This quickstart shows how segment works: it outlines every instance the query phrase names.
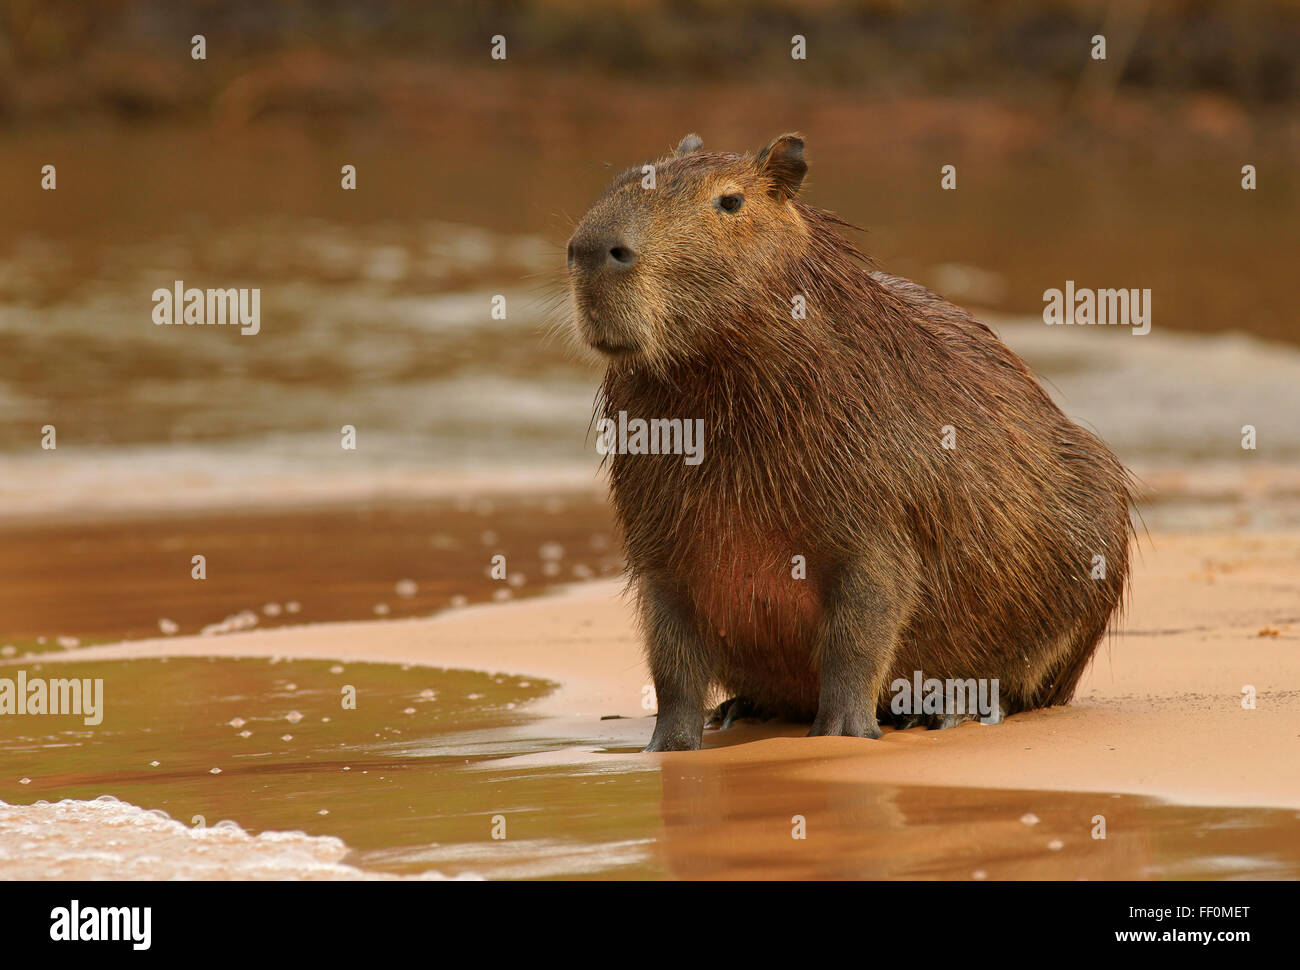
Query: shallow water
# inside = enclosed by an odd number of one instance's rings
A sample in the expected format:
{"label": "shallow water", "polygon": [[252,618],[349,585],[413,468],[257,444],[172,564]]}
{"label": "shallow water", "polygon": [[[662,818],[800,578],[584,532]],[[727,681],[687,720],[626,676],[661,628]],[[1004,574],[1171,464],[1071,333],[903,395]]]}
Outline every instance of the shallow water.
{"label": "shallow water", "polygon": [[[605,501],[589,492],[518,496],[478,495],[413,502],[359,501],[318,506],[132,517],[0,525],[0,660],[77,644],[206,632],[213,635],[244,629],[347,620],[419,617],[469,604],[527,597],[555,584],[618,574],[622,555]],[[206,580],[192,579],[191,556],[207,556]],[[494,578],[490,571],[494,555],[505,556],[506,578]]]}
{"label": "shallow water", "polygon": [[[228,818],[251,830],[299,830],[312,835],[336,835],[358,850],[466,836],[485,794],[484,779],[467,769],[501,753],[492,739],[525,720],[520,707],[554,685],[502,675],[380,665],[297,661],[168,659],[95,664],[23,665],[29,677],[104,679],[103,725],[89,728],[70,715],[0,717],[0,799],[9,802],[71,798],[91,799],[105,793],[194,825],[213,826]],[[428,760],[417,762],[384,753],[407,736],[418,736],[429,747]],[[355,688],[355,709],[344,708],[343,689]],[[15,677],[17,668],[6,667],[4,676]]]}
{"label": "shallow water", "polygon": [[[13,873],[31,855],[62,875],[149,874],[149,855],[166,851],[169,870],[178,876],[347,874],[472,875],[494,878],[1086,878],[1091,879],[1300,878],[1300,817],[1293,811],[1180,807],[1140,796],[861,784],[811,780],[802,761],[765,761],[754,746],[733,749],[729,760],[652,759],[631,754],[624,733],[593,717],[581,726],[531,716],[526,706],[555,685],[513,676],[376,664],[220,659],[170,659],[87,664],[25,665],[28,676],[104,678],[104,724],[90,729],[69,716],[0,717],[0,801],[16,807],[0,809],[0,872]],[[30,823],[56,811],[34,803],[104,796],[165,813],[195,829],[220,827],[235,856],[254,854],[245,833],[298,831],[311,838],[276,836],[277,862],[260,870],[224,861],[216,871],[203,833],[178,846],[176,832],[131,842],[132,832],[157,823],[114,804],[66,807],[78,819],[80,843],[102,837],[98,855],[42,836]],[[731,733],[709,732],[707,746],[731,745],[771,731],[745,724]],[[340,688],[357,687],[356,710],[341,708]],[[539,764],[532,758],[546,752],[571,755],[565,764]],[[1106,817],[1107,838],[1092,838],[1098,813]],[[312,857],[315,869],[283,854],[290,849]],[[327,853],[341,839],[340,859]]]}
{"label": "shallow water", "polygon": [[[54,192],[14,191],[0,246],[0,502],[7,515],[95,506],[135,496],[206,498],[214,504],[274,492],[287,481],[327,501],[345,483],[377,487],[454,470],[571,469],[590,478],[599,463],[587,431],[600,370],[549,330],[563,325],[563,248],[571,219],[608,181],[605,159],[629,162],[663,146],[639,118],[612,120],[583,144],[561,136],[523,150],[517,140],[538,134],[488,125],[461,159],[420,136],[384,140],[368,129],[215,132],[201,128],[95,129],[9,135],[0,163],[4,184],[29,185],[29,173],[53,157],[74,173]],[[1098,165],[1068,158],[965,167],[961,192],[935,191],[933,146],[904,145],[840,122],[807,132],[821,148],[809,197],[872,230],[861,242],[886,269],[931,285],[962,306],[999,311],[994,324],[1040,375],[1069,415],[1096,428],[1134,468],[1300,465],[1300,431],[1288,417],[1300,409],[1300,325],[1289,297],[1298,193],[1282,164],[1256,193],[1243,193],[1220,159],[1194,156]],[[1081,285],[1152,288],[1152,332],[1139,338],[1118,327],[1044,327],[1041,293],[1069,279]],[[247,338],[233,328],[154,326],[150,293],[181,278],[189,286],[259,287],[263,328]],[[340,156],[354,158],[366,174],[362,192],[344,193],[334,178]],[[1243,454],[1239,441],[1243,424],[1258,428],[1259,450]],[[59,449],[41,450],[39,429],[57,426]],[[339,448],[344,425],[357,428],[357,451]],[[495,295],[506,299],[504,320],[491,314]]]}

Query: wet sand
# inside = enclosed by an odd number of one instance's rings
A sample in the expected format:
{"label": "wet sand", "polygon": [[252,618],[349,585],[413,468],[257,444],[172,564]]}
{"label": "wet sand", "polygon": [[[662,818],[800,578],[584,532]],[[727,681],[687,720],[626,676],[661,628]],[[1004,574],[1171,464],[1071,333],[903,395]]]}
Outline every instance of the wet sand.
{"label": "wet sand", "polygon": [[[528,601],[457,608],[431,618],[293,626],[218,636],[182,636],[41,653],[41,666],[165,657],[249,657],[464,669],[555,683],[557,688],[522,705],[523,721],[497,731],[473,733],[478,784],[449,808],[429,803],[430,824],[399,844],[361,839],[346,825],[351,864],[372,872],[488,875],[492,877],[601,876],[671,877],[1296,878],[1300,871],[1300,535],[1157,534],[1143,541],[1129,616],[1097,656],[1072,706],[1014,716],[1001,726],[966,725],[947,731],[888,731],[880,741],[802,738],[806,725],[745,723],[728,731],[707,731],[702,753],[640,755],[650,732],[646,674],[628,603],[615,580],[588,582]],[[446,735],[429,723],[379,753],[432,766],[449,757]],[[71,792],[34,772],[25,790],[3,778],[0,800],[93,796],[95,784]],[[260,817],[246,805],[230,815],[252,833],[285,820]],[[509,840],[488,837],[489,818],[500,811],[513,827]],[[329,818],[293,826],[320,838],[341,831]],[[123,790],[109,772],[94,781],[104,793]],[[1241,706],[1244,686],[1255,688],[1256,709]],[[802,816],[809,838],[792,837]],[[1093,837],[1102,816],[1108,837]]]}
{"label": "wet sand", "polygon": [[[999,727],[970,724],[946,731],[889,731],[880,741],[802,738],[802,725],[754,725],[706,733],[707,753],[663,756],[696,761],[818,759],[813,775],[886,783],[1034,788],[1146,794],[1198,804],[1300,808],[1300,536],[1155,536],[1138,563],[1132,608],[1119,633],[1101,647],[1072,705],[1015,716]],[[614,714],[624,719],[601,722],[601,736],[611,748],[643,745],[651,728],[641,703],[650,682],[621,582],[609,581],[571,587],[560,595],[523,603],[465,608],[426,620],[308,626],[212,638],[182,637],[125,643],[45,656],[42,660],[98,660],[169,656],[247,656],[377,661],[475,669],[546,678],[563,686],[535,706],[536,713],[584,721]],[[1255,687],[1256,710],[1242,709],[1242,689]]]}

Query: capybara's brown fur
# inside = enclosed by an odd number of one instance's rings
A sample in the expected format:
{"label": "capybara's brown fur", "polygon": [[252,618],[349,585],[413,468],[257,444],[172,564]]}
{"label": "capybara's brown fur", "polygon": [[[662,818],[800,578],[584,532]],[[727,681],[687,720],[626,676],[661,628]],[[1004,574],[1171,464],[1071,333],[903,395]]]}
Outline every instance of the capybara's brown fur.
{"label": "capybara's brown fur", "polygon": [[[615,454],[610,461],[613,491],[660,709],[649,751],[699,748],[708,693],[718,685],[734,696],[727,718],[757,712],[813,721],[811,734],[878,737],[896,678],[997,679],[1002,715],[1067,702],[1123,599],[1129,564],[1131,487],[1127,472],[1098,438],[1065,418],[1018,358],[984,324],[917,284],[879,273],[839,232],[848,223],[797,198],[806,168],[801,137],[785,134],[757,155],[705,152],[694,135],[654,165],[652,189],[640,167],[624,173],[584,216],[569,243],[569,270],[576,332],[608,359],[598,418],[703,419],[704,460],[691,465],[679,454]],[[943,727],[963,719],[949,711],[923,722]]]}

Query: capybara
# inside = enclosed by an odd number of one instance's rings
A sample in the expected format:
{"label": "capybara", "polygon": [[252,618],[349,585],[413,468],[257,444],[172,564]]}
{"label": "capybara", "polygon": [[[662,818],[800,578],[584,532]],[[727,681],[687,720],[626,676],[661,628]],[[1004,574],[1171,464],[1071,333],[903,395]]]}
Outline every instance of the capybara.
{"label": "capybara", "polygon": [[996,684],[999,716],[1067,702],[1124,598],[1132,535],[1129,474],[1098,438],[1065,418],[1020,360],[984,324],[921,285],[880,273],[840,232],[852,225],[798,198],[806,170],[803,138],[786,133],[755,155],[705,151],[698,136],[688,135],[671,155],[621,174],[580,220],[567,248],[575,333],[608,362],[596,416],[604,422],[653,421],[669,445],[675,425],[703,428],[703,451],[693,462],[672,451],[614,444],[610,484],[659,703],[649,752],[699,748],[710,691],[720,687],[733,697],[716,712],[725,724],[751,714],[812,722],[810,734],[879,738],[881,721],[947,727],[971,716],[958,710],[899,711],[890,703],[896,681],[924,677]]}

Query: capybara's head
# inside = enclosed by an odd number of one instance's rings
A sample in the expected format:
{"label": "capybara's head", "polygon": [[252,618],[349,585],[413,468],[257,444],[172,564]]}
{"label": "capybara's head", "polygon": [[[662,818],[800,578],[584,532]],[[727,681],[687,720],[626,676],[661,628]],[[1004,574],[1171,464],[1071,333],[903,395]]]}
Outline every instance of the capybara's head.
{"label": "capybara's head", "polygon": [[568,243],[567,258],[575,325],[579,339],[608,357],[654,362],[687,355],[717,334],[720,321],[743,312],[800,253],[808,231],[795,198],[807,169],[800,135],[782,134],[756,155],[703,152],[700,138],[687,134],[675,152],[650,165],[624,171],[584,215]]}

